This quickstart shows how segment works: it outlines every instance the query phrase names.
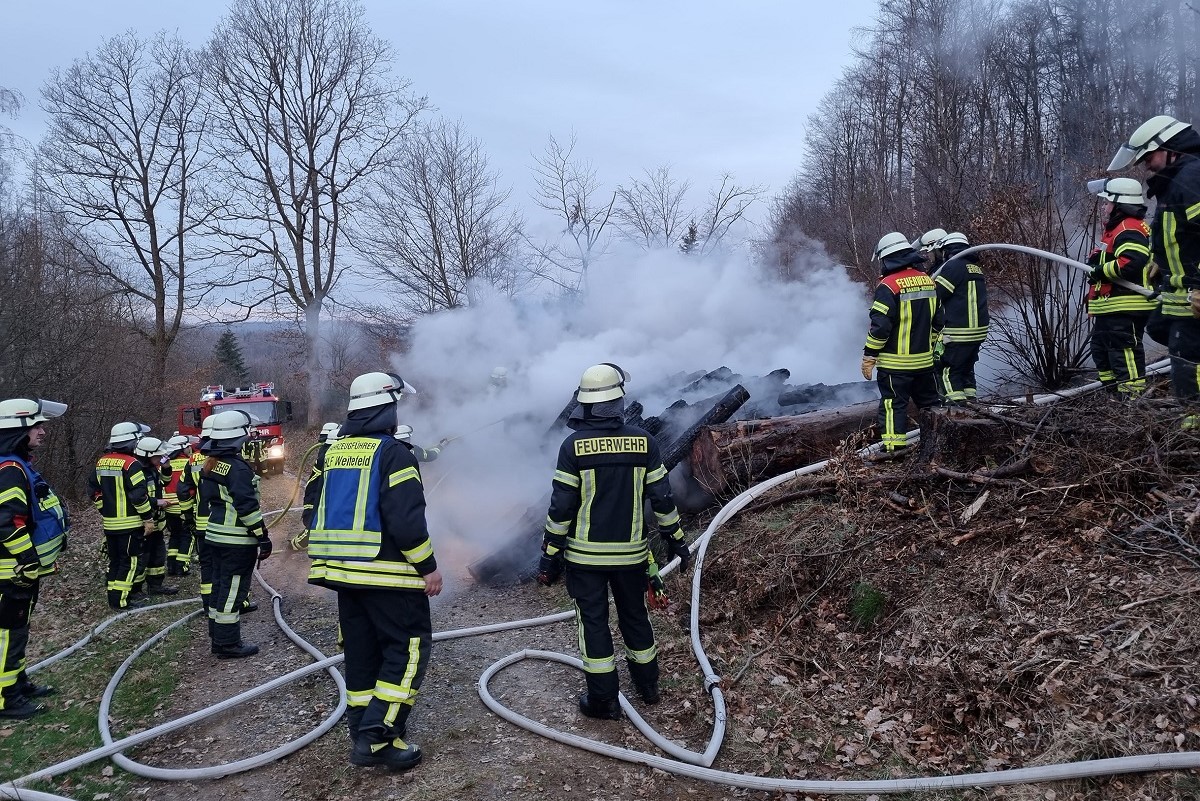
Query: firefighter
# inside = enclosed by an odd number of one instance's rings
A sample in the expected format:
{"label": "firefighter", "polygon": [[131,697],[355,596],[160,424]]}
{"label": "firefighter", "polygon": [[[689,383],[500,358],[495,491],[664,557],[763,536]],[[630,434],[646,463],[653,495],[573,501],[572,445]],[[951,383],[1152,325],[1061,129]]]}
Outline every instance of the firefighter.
{"label": "firefighter", "polygon": [[[1159,280],[1159,302],[1147,323],[1146,330],[1154,341],[1167,346],[1172,365],[1172,385],[1175,396],[1193,404],[1200,401],[1200,291],[1200,238],[1200,136],[1192,125],[1161,114],[1143,123],[1120,148],[1109,166],[1109,171],[1123,170],[1132,164],[1143,164],[1148,171],[1147,195],[1156,199],[1156,213],[1150,227],[1151,257],[1161,276]],[[1189,416],[1184,422],[1191,427],[1195,417]]]}
{"label": "firefighter", "polygon": [[428,463],[436,460],[447,442],[445,438],[436,445],[427,449],[421,447],[411,442],[413,430],[411,425],[401,424],[396,427],[395,438],[403,443],[413,454],[419,462]]}
{"label": "firefighter", "polygon": [[488,389],[491,394],[497,394],[505,390],[508,385],[508,371],[506,367],[502,366],[496,366],[491,372],[489,378]]}
{"label": "firefighter", "polygon": [[313,466],[305,486],[301,519],[303,528],[300,534],[291,540],[292,547],[297,550],[304,550],[307,546],[307,532],[311,526],[312,518],[316,504],[319,498],[320,488],[320,479],[325,455],[332,443],[337,441],[340,427],[337,423],[330,422],[323,425],[318,437],[319,444]]}
{"label": "firefighter", "polygon": [[41,577],[54,572],[57,555],[63,544],[69,527],[65,508],[49,486],[32,465],[32,451],[40,447],[45,438],[44,422],[66,413],[66,405],[44,400],[10,399],[0,402],[0,719],[26,719],[46,710],[45,705],[37,700],[56,692],[51,686],[33,684],[26,671],[25,658],[29,635],[30,618],[37,601]]}
{"label": "firefighter", "polygon": [[987,336],[989,324],[986,283],[982,268],[972,261],[957,255],[970,246],[966,236],[960,232],[952,232],[939,240],[932,252],[939,267],[932,273],[939,306],[943,309],[944,325],[940,337],[934,334],[935,374],[938,390],[945,405],[958,405],[977,397],[975,369],[981,347]]}
{"label": "firefighter", "polygon": [[934,280],[920,269],[923,259],[902,234],[895,231],[880,238],[872,258],[879,262],[882,277],[876,289],[870,311],[870,325],[861,363],[861,372],[865,380],[870,380],[875,367],[879,367],[877,382],[881,395],[878,419],[884,451],[891,452],[906,446],[907,411],[910,400],[922,411],[939,404],[933,370],[933,336],[942,330],[943,315],[938,303]]}
{"label": "firefighter", "polygon": [[1135,397],[1145,390],[1145,358],[1143,335],[1147,321],[1158,302],[1112,282],[1119,278],[1147,288],[1151,284],[1150,229],[1144,220],[1147,210],[1141,184],[1132,178],[1112,178],[1088,182],[1088,190],[1103,200],[1102,213],[1105,218],[1101,242],[1087,260],[1093,270],[1089,277],[1088,312],[1093,320],[1090,342],[1090,350],[1100,380],[1108,391],[1127,397]]}
{"label": "firefighter", "polygon": [[164,487],[164,497],[168,503],[165,510],[168,534],[167,551],[167,576],[180,577],[190,574],[193,524],[189,524],[194,508],[196,490],[191,464],[191,443],[186,435],[176,435],[167,441],[169,476]]}
{"label": "firefighter", "polygon": [[567,591],[574,602],[587,687],[577,702],[581,713],[593,718],[619,719],[619,686],[612,637],[609,626],[609,594],[611,590],[632,682],[645,704],[659,702],[659,669],[655,639],[646,606],[647,580],[651,559],[643,523],[645,499],[649,499],[660,534],[671,556],[680,558],[681,568],[687,569],[689,552],[656,440],[646,431],[623,423],[626,372],[609,363],[591,366],[583,372],[577,391],[578,404],[566,423],[573,429],[560,446],[544,533],[538,583],[552,585],[565,570]]}
{"label": "firefighter", "polygon": [[134,582],[134,593],[141,592],[144,586],[147,593],[158,595],[172,595],[178,593],[178,587],[164,586],[167,560],[166,530],[167,507],[170,503],[165,496],[165,486],[169,476],[169,468],[163,461],[168,452],[162,440],[152,436],[142,436],[133,450],[146,474],[146,488],[150,497],[154,527],[146,534],[138,569]]}
{"label": "firefighter", "polygon": [[926,232],[911,242],[911,247],[927,259],[924,268],[931,273],[942,264],[942,260],[938,248],[938,244],[948,233],[942,228],[935,228]]}
{"label": "firefighter", "polygon": [[313,518],[308,550],[312,563],[308,582],[337,591],[340,629],[344,637],[348,724],[353,745],[350,760],[356,766],[383,766],[397,770],[411,769],[422,760],[421,748],[407,739],[407,722],[424,677],[431,653],[432,639],[429,598],[441,593],[443,582],[425,520],[425,501],[417,459],[394,438],[397,422],[397,405],[410,389],[398,375],[374,371],[355,378],[351,385],[347,418],[324,457]]}
{"label": "firefighter", "polygon": [[202,421],[201,434],[193,455],[193,481],[196,487],[196,496],[194,508],[194,540],[200,573],[200,582],[199,591],[208,625],[210,642],[214,633],[213,627],[214,622],[209,614],[212,589],[212,555],[205,542],[209,511],[209,502],[199,492],[203,466],[207,458],[207,453],[211,446],[210,439],[213,415],[209,415]]}
{"label": "firefighter", "polygon": [[146,538],[154,528],[154,515],[146,474],[133,452],[139,440],[149,429],[134,422],[121,422],[111,428],[108,450],[98,459],[94,475],[89,478],[93,504],[101,514],[108,562],[106,579],[107,599],[111,608],[119,610],[143,606],[144,602],[130,600]]}
{"label": "firefighter", "polygon": [[208,517],[205,533],[205,547],[210,551],[212,564],[212,588],[209,603],[210,628],[213,654],[222,659],[243,658],[259,653],[258,644],[242,641],[240,620],[255,565],[268,558],[273,550],[262,514],[253,470],[242,457],[242,448],[250,435],[251,419],[245,412],[232,410],[213,415],[206,461],[201,473],[200,496],[208,503]]}

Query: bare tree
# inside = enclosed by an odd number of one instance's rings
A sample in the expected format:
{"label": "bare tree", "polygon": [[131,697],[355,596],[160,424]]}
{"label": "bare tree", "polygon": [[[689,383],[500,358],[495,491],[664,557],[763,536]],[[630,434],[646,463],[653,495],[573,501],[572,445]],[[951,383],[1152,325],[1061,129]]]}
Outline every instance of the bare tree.
{"label": "bare tree", "polygon": [[49,130],[40,148],[36,177],[43,197],[57,205],[80,234],[76,244],[87,268],[121,291],[126,319],[134,321],[151,346],[151,391],[160,411],[170,349],[180,331],[184,310],[201,302],[211,287],[204,281],[203,259],[192,241],[195,232],[210,221],[214,210],[199,180],[208,163],[202,153],[207,121],[201,102],[201,65],[195,54],[176,38],[161,34],[146,40],[131,32],[110,39],[66,70],[54,73],[42,92]]}
{"label": "bare tree", "polygon": [[733,226],[743,218],[750,207],[761,198],[765,192],[765,187],[758,185],[745,186],[734,183],[732,175],[726,172],[709,192],[707,205],[699,215],[698,222],[699,247],[701,255],[709,254],[719,247]]}
{"label": "bare tree", "polygon": [[616,194],[617,202],[613,215],[624,236],[646,249],[668,248],[681,237],[689,217],[684,204],[691,182],[677,180],[671,176],[669,166],[664,165],[652,170],[646,170],[644,178],[630,178],[627,184],[618,187]]}
{"label": "bare tree", "polygon": [[207,52],[215,73],[213,96],[220,120],[220,151],[229,193],[236,208],[219,230],[246,261],[248,272],[240,280],[269,288],[248,303],[247,308],[284,301],[303,317],[307,338],[308,425],[321,423],[320,394],[325,382],[319,342],[322,309],[349,265],[340,252],[345,229],[362,199],[364,182],[396,160],[403,137],[426,102],[407,93],[408,84],[390,76],[390,46],[370,32],[361,3],[351,0],[239,0],[215,31]]}
{"label": "bare tree", "polygon": [[585,289],[590,265],[603,254],[606,242],[605,230],[614,213],[615,193],[607,198],[602,194],[595,171],[590,164],[574,157],[576,139],[574,134],[565,146],[551,135],[543,155],[535,160],[536,202],[542,208],[554,215],[562,226],[559,237],[553,242],[537,243],[527,240],[534,251],[538,262],[534,269],[538,276],[572,292]]}
{"label": "bare tree", "polygon": [[521,283],[515,267],[521,236],[521,223],[516,213],[505,209],[509,192],[501,189],[479,141],[464,133],[460,122],[440,121],[424,126],[406,143],[402,157],[374,178],[354,244],[383,279],[385,289],[394,290],[406,317],[478,303],[477,282],[484,282],[511,296]]}

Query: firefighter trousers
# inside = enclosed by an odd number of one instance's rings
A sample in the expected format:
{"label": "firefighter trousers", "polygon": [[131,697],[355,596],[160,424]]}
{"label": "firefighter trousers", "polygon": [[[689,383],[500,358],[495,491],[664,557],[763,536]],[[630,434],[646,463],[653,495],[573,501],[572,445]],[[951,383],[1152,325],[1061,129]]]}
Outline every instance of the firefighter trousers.
{"label": "firefighter trousers", "polygon": [[111,608],[120,610],[126,608],[140,568],[141,555],[144,545],[143,528],[139,528],[105,532],[108,567],[106,578],[107,599]]}
{"label": "firefighter trousers", "polygon": [[910,400],[921,410],[940,405],[932,368],[919,371],[895,371],[879,367],[877,381],[881,396],[878,415],[878,425],[885,451],[891,451],[907,445],[908,408]]}
{"label": "firefighter trousers", "polygon": [[977,394],[975,370],[982,342],[947,342],[943,344],[944,351],[935,364],[935,377],[939,394],[948,404],[955,404],[974,399]]}
{"label": "firefighter trousers", "polygon": [[1143,336],[1148,315],[1129,313],[1097,314],[1093,319],[1093,326],[1090,338],[1091,355],[1098,372],[1099,379],[1110,392],[1118,392],[1127,397],[1138,395],[1145,389],[1145,353],[1143,343]]}
{"label": "firefighter trousers", "polygon": [[592,702],[616,700],[619,686],[612,635],[609,626],[609,591],[616,607],[619,628],[624,641],[627,664],[634,684],[640,689],[657,689],[659,670],[655,640],[645,600],[647,582],[645,566],[614,570],[587,570],[568,563],[565,576],[565,587],[575,604],[579,646],[584,666],[588,695]]}
{"label": "firefighter trousers", "polygon": [[186,576],[190,571],[190,567],[192,544],[192,532],[183,513],[175,514],[167,513],[166,519],[168,532],[168,536],[166,548],[167,575],[174,576]]}
{"label": "firefighter trousers", "polygon": [[22,685],[28,680],[25,674],[26,651],[29,635],[29,619],[37,599],[39,581],[34,579],[32,586],[20,587],[10,581],[0,581],[0,710],[19,704],[23,697]]}
{"label": "firefighter trousers", "polygon": [[339,624],[344,640],[344,657],[348,711],[352,737],[361,737],[371,744],[406,738],[406,725],[427,669],[432,650],[432,628],[428,598],[422,591],[337,587]]}
{"label": "firefighter trousers", "polygon": [[208,619],[208,625],[210,640],[214,637],[214,622],[209,614],[211,609],[211,597],[213,589],[213,570],[212,551],[205,541],[204,529],[197,529],[195,539],[200,575],[200,582],[199,591],[205,615]]}
{"label": "firefighter trousers", "polygon": [[209,543],[205,545],[212,557],[212,589],[209,601],[210,637],[214,646],[235,645],[241,642],[240,613],[248,595],[258,554],[256,545],[236,545]]}
{"label": "firefighter trousers", "polygon": [[159,530],[145,536],[143,555],[139,562],[139,568],[135,580],[135,589],[140,590],[144,583],[150,587],[160,587],[164,582],[166,571],[167,555],[166,536],[163,531]]}

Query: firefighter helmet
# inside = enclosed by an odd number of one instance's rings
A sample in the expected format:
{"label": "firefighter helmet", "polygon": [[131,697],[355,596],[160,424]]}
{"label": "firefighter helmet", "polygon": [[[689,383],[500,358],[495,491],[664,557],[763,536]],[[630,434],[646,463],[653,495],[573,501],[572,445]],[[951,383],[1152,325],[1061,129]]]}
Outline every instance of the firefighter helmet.
{"label": "firefighter helmet", "polygon": [[587,368],[581,376],[577,393],[577,399],[579,403],[598,403],[619,398],[625,395],[624,384],[631,379],[629,374],[615,364],[609,363],[603,363]]}
{"label": "firefighter helmet", "polygon": [[322,426],[318,438],[320,442],[331,442],[337,440],[337,434],[340,428],[339,424],[332,422],[328,422]]}
{"label": "firefighter helmet", "polygon": [[1146,207],[1146,203],[1141,183],[1135,179],[1121,177],[1117,178],[1090,180],[1087,185],[1088,191],[1102,199],[1117,204],[1140,206]]}
{"label": "firefighter helmet", "polygon": [[151,457],[167,455],[169,451],[166,444],[161,439],[150,436],[143,436],[138,440],[133,452],[138,456]]}
{"label": "firefighter helmet", "polygon": [[347,410],[351,411],[385,405],[399,401],[404,394],[416,394],[415,389],[396,374],[381,372],[371,372],[356,377],[350,387],[350,394]]}
{"label": "firefighter helmet", "polygon": [[201,439],[210,438],[213,424],[213,419],[215,415],[210,415],[205,417],[201,425]]}
{"label": "firefighter helmet", "polygon": [[938,247],[940,242],[948,233],[942,228],[935,228],[926,232],[910,243],[911,247],[924,253]]}
{"label": "firefighter helmet", "polygon": [[411,425],[403,424],[399,424],[396,428],[394,436],[397,439],[405,441],[409,440],[413,432],[413,429]]}
{"label": "firefighter helmet", "polygon": [[190,446],[191,444],[189,437],[185,435],[181,435],[177,434],[166,441],[166,444],[171,452],[181,450]]}
{"label": "firefighter helmet", "polygon": [[959,245],[968,246],[969,242],[966,236],[960,232],[954,232],[946,234],[936,243],[935,248],[942,249],[950,245]]}
{"label": "firefighter helmet", "polygon": [[1167,143],[1175,136],[1192,126],[1168,115],[1159,115],[1149,119],[1136,129],[1127,142],[1121,145],[1109,166],[1108,171],[1120,170],[1141,161],[1146,155],[1161,148],[1166,148]]}
{"label": "firefighter helmet", "polygon": [[141,424],[127,421],[116,424],[110,429],[110,434],[109,445],[115,445],[124,444],[137,441],[150,432],[150,427]]}
{"label": "firefighter helmet", "polygon": [[45,400],[19,398],[0,401],[0,429],[21,428],[30,428],[51,418],[58,417],[65,413],[68,405]]}
{"label": "firefighter helmet", "polygon": [[249,436],[249,430],[251,423],[251,416],[246,412],[239,410],[229,410],[213,415],[208,419],[212,421],[209,436],[211,440],[233,440]]}
{"label": "firefighter helmet", "polygon": [[908,251],[916,249],[902,233],[896,232],[891,232],[883,236],[879,241],[873,253],[873,260],[881,260],[888,256],[894,255],[903,251]]}

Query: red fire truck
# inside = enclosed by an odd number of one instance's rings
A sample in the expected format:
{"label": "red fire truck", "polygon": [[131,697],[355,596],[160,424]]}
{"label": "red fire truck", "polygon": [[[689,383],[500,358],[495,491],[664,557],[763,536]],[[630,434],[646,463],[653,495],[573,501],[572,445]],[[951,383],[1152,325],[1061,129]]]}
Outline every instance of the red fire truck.
{"label": "red fire truck", "polygon": [[285,440],[281,425],[292,420],[292,402],[280,400],[275,394],[274,384],[268,382],[227,390],[221,385],[210,385],[202,388],[199,403],[178,406],[178,433],[199,436],[203,419],[215,413],[232,410],[244,411],[251,416],[252,423],[251,434],[261,445],[261,451],[266,473],[282,473],[285,459]]}

